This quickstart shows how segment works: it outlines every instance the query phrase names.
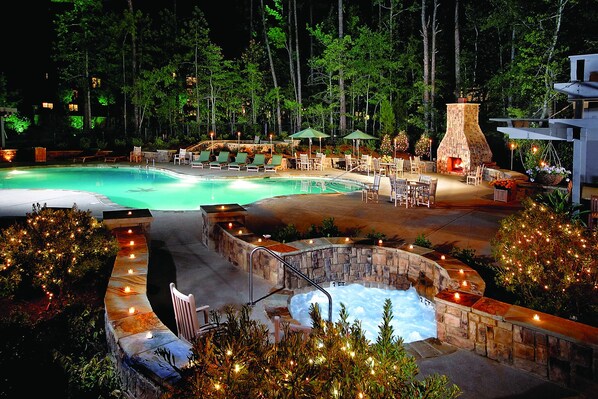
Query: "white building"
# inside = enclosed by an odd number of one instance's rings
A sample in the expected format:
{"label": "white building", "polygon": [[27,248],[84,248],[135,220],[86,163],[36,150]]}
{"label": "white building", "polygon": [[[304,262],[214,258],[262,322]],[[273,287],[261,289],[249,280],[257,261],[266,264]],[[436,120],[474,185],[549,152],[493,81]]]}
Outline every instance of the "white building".
{"label": "white building", "polygon": [[[586,199],[590,196],[586,194],[584,188],[598,184],[598,54],[569,56],[571,68],[570,82],[553,84],[555,90],[568,95],[568,101],[572,103],[574,111],[574,119],[523,119],[491,118],[492,121],[507,122],[507,127],[499,127],[498,131],[503,132],[513,139],[560,140],[565,140],[573,143],[572,194],[572,202],[581,204],[582,194]],[[534,125],[542,127],[529,127],[531,121]]]}

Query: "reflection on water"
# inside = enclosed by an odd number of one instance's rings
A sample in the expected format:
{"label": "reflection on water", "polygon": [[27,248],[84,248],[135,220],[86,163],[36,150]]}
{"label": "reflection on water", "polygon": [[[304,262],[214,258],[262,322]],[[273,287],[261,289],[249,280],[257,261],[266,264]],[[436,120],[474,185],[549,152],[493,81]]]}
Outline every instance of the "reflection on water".
{"label": "reflection on water", "polygon": [[146,208],[156,210],[198,210],[203,205],[210,205],[222,203],[235,203],[246,205],[267,198],[299,194],[345,193],[359,190],[361,186],[349,182],[335,181],[322,179],[262,178],[208,179],[202,177],[176,174],[168,171],[135,167],[37,167],[0,171],[0,189],[61,189],[94,192],[105,196],[119,205],[135,208]]}

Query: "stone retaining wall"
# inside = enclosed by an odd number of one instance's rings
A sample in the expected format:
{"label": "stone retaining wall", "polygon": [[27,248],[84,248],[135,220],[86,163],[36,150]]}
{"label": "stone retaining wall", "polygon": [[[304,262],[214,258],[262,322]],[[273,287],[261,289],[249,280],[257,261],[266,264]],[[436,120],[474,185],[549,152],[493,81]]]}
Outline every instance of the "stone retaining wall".
{"label": "stone retaining wall", "polygon": [[[283,271],[280,263],[263,251],[257,250],[250,260],[250,254],[260,245],[268,248],[318,282],[335,281],[364,281],[401,288],[406,283],[415,285],[420,294],[433,299],[436,305],[437,335],[440,340],[489,358],[533,373],[566,386],[578,387],[598,381],[598,329],[484,297],[485,283],[476,272],[459,261],[426,248],[382,242],[378,243],[346,237],[305,240],[284,244],[254,234],[238,221],[226,221],[204,228],[202,240],[208,240],[220,254],[237,267],[260,276],[280,287],[286,283],[287,288],[302,288],[306,283]],[[146,296],[148,249],[143,229],[137,227],[113,229],[120,245],[105,298],[105,325],[107,340],[128,396],[158,399],[181,377],[165,360],[156,354],[157,349],[169,350],[178,368],[187,365],[191,347],[163,324],[155,314]],[[534,314],[539,314],[539,320],[534,320]]]}
{"label": "stone retaining wall", "polygon": [[444,290],[435,297],[436,306],[437,336],[440,340],[508,365],[527,371],[564,386],[582,390],[598,382],[598,329],[569,320],[477,295],[449,290]]}

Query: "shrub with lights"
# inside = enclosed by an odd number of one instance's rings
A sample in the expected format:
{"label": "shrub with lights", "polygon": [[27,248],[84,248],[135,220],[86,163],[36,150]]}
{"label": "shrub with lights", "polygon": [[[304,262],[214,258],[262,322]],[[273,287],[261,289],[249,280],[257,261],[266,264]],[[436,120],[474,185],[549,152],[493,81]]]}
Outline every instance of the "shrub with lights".
{"label": "shrub with lights", "polygon": [[420,136],[415,145],[415,155],[417,156],[424,157],[429,156],[430,150],[430,137],[425,133]]}
{"label": "shrub with lights", "polygon": [[[406,352],[402,339],[393,337],[391,302],[387,300],[384,306],[384,313],[379,335],[374,344],[366,339],[358,322],[349,324],[345,307],[341,306],[339,321],[333,323],[322,320],[318,308],[312,306],[311,311],[313,330],[307,337],[298,332],[289,331],[286,324],[284,338],[278,343],[270,342],[268,329],[260,322],[250,317],[250,308],[245,305],[238,313],[231,308],[226,311],[226,322],[220,324],[220,328],[199,337],[193,344],[189,367],[177,370],[181,373],[181,380],[167,397],[186,398],[367,398],[455,398],[461,392],[456,385],[450,384],[446,376],[434,375],[416,379],[418,367],[414,357]],[[166,350],[157,351],[173,364],[172,359]]]}
{"label": "shrub with lights", "polygon": [[84,279],[91,276],[101,268],[109,257],[115,256],[118,250],[118,242],[103,225],[92,216],[90,211],[80,211],[75,205],[70,209],[55,209],[35,204],[32,212],[27,214],[25,223],[16,223],[3,230],[0,237],[0,296],[24,298],[46,295],[49,307],[53,302],[64,303],[70,300],[71,291]]}
{"label": "shrub with lights", "polygon": [[402,129],[397,135],[394,140],[395,146],[396,146],[396,150],[400,152],[405,152],[408,150],[409,146],[409,139],[406,132]]}
{"label": "shrub with lights", "polygon": [[493,255],[496,261],[492,267],[496,273],[496,283],[519,297],[518,304],[527,307],[562,317],[575,319],[592,325],[596,324],[596,314],[598,314],[598,274],[597,270],[598,252],[598,239],[597,232],[588,230],[579,218],[574,217],[567,207],[553,208],[554,203],[543,198],[542,203],[527,197],[522,203],[523,210],[502,220],[498,232],[491,242]]}

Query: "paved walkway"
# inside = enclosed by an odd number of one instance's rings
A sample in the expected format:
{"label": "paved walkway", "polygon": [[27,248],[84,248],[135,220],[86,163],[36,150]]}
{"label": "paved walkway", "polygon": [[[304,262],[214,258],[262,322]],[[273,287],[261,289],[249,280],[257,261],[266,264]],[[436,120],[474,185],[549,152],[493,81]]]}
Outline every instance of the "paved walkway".
{"label": "paved walkway", "polygon": [[[388,179],[383,178],[379,203],[363,202],[360,193],[319,195],[300,195],[263,200],[247,206],[247,227],[258,233],[269,234],[279,226],[292,223],[302,232],[312,224],[320,225],[324,218],[334,217],[335,223],[342,230],[357,228],[364,235],[371,231],[382,232],[389,238],[411,242],[422,233],[435,245],[474,249],[478,255],[490,255],[489,241],[497,231],[499,220],[519,209],[517,203],[497,203],[492,200],[492,190],[486,183],[479,186],[466,185],[460,176],[434,175],[439,178],[436,206],[429,209],[424,207],[410,208],[397,207],[387,201],[389,190]],[[220,309],[227,304],[241,305],[248,302],[248,278],[246,273],[239,270],[200,243],[201,217],[198,211],[153,211],[154,220],[150,230],[151,253],[148,277],[148,293],[154,309],[166,325],[174,326],[167,283],[174,280],[181,291],[195,293],[200,304],[208,304],[213,309]],[[421,376],[437,373],[446,375],[464,391],[460,398],[589,398],[546,381],[536,376],[433,340],[411,344],[409,349],[418,360]],[[101,218],[104,210],[123,209],[103,198],[86,193],[57,190],[0,190],[0,219],[21,216],[31,211],[34,203],[56,207],[71,207],[75,202],[80,209],[89,209],[95,217]],[[157,166],[191,174],[222,177],[249,176],[245,171],[237,172],[192,168],[187,165],[157,164]],[[331,177],[341,176],[361,181],[372,181],[374,177],[332,169],[309,173]],[[263,280],[255,279],[254,296],[259,297],[273,288]],[[276,175],[306,175],[305,172],[290,170]],[[253,311],[254,317],[263,318],[266,314],[257,307]]]}

